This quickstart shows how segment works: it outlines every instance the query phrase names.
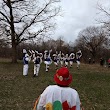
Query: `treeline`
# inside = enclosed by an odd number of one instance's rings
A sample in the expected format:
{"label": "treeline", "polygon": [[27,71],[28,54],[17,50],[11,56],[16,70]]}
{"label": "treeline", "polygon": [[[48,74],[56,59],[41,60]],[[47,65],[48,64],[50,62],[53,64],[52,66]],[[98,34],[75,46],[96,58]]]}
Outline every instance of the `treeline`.
{"label": "treeline", "polygon": [[[104,16],[103,19],[97,20],[103,25],[99,27],[92,26],[94,27],[88,27],[80,32],[79,32],[77,40],[74,43],[70,42],[69,43],[63,40],[61,37],[56,40],[50,39],[52,40],[47,40],[49,38],[54,34],[54,31],[57,27],[55,20],[57,17],[62,15],[62,11],[60,5],[59,6],[60,0],[50,0],[39,2],[35,0],[29,1],[31,0],[1,0],[0,7],[0,57],[6,57],[10,58],[11,57],[13,63],[17,63],[17,59],[22,59],[22,48],[37,50],[41,52],[42,52],[46,49],[52,49],[54,53],[56,51],[61,51],[64,53],[68,53],[68,54],[72,52],[76,53],[79,49],[81,49],[83,54],[82,60],[87,63],[88,58],[90,58],[95,61],[98,61],[100,57],[105,57],[103,58],[108,59],[110,56],[110,9],[107,5],[106,9],[103,4],[98,4],[98,10],[100,11],[101,17],[103,12]],[[70,41],[74,41],[74,35],[72,40]],[[67,37],[69,36],[64,36]]]}
{"label": "treeline", "polygon": [[[52,54],[53,54],[57,51],[61,51],[65,54],[70,54],[71,52],[76,53],[79,49],[81,50],[83,55],[81,60],[85,63],[88,63],[90,57],[92,62],[99,62],[100,60],[100,58],[104,58],[104,60],[108,60],[108,59],[110,56],[110,50],[108,46],[109,40],[110,39],[103,40],[103,43],[102,40],[103,39],[99,38],[103,36],[95,36],[94,34],[94,37],[89,36],[89,38],[88,37],[88,35],[86,36],[84,37],[85,36],[84,35],[85,34],[80,32],[79,36],[78,37],[75,42],[71,42],[67,43],[67,42],[63,40],[64,39],[60,37],[56,40],[50,39],[46,41],[42,41],[40,40],[36,42],[32,41],[34,42],[26,43],[27,42],[23,43],[22,43],[18,46],[17,47],[17,58],[18,60],[22,60],[22,54],[23,56],[22,50],[25,48],[27,51],[28,53],[28,50],[36,50],[40,52],[44,53],[45,50],[49,50],[52,49]],[[0,46],[1,50],[0,48],[0,57],[9,58],[11,58],[12,54],[11,51],[12,53],[12,51],[9,45],[4,43],[3,42],[2,40],[2,44]],[[91,40],[88,40],[88,42],[84,40],[85,39],[89,39]],[[82,37],[82,35],[83,34],[83,35]],[[104,36],[103,37],[104,39]]]}

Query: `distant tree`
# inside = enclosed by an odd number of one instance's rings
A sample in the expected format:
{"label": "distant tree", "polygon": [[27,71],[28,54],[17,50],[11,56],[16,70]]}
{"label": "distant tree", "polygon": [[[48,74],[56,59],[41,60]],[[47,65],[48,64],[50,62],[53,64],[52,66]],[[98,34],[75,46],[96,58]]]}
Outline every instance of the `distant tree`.
{"label": "distant tree", "polygon": [[38,40],[39,36],[41,38],[42,36],[45,37],[49,34],[47,33],[50,32],[54,29],[55,25],[54,21],[53,23],[53,18],[54,18],[58,15],[60,11],[60,6],[56,7],[56,3],[60,2],[58,1],[60,0],[1,0],[0,3],[0,34],[7,42],[8,44],[9,42],[12,48],[12,62],[15,63],[17,62],[17,46],[22,42],[37,38]]}
{"label": "distant tree", "polygon": [[[110,9],[109,5],[106,5],[99,3],[98,2],[97,7],[99,11],[99,15],[101,15],[100,18],[99,17],[97,21],[100,23],[105,24],[110,24]],[[101,16],[102,16],[102,17],[101,18]],[[104,18],[104,16],[105,16],[105,17]],[[109,25],[109,27],[110,27],[110,26]]]}
{"label": "distant tree", "polygon": [[[98,3],[98,7],[100,14],[99,12],[100,16],[104,16],[99,18],[101,19],[96,20],[100,23],[104,25],[102,26],[104,31],[105,31],[105,35],[109,38],[108,39],[110,39],[110,9],[109,5],[105,5],[104,7],[104,4],[102,4]],[[110,47],[110,42],[106,42],[108,43],[107,46],[109,45],[109,49]],[[110,40],[109,40],[109,41],[110,41]]]}
{"label": "distant tree", "polygon": [[59,36],[56,41],[57,46],[56,50],[58,51],[62,51],[62,48],[65,42],[63,38],[63,36]]}
{"label": "distant tree", "polygon": [[78,39],[76,40],[77,44],[81,50],[82,47],[84,51],[85,49],[89,51],[91,54],[94,60],[96,56],[99,52],[100,47],[103,46],[104,42],[108,40],[107,39],[105,35],[103,30],[99,27],[89,27],[79,32]]}

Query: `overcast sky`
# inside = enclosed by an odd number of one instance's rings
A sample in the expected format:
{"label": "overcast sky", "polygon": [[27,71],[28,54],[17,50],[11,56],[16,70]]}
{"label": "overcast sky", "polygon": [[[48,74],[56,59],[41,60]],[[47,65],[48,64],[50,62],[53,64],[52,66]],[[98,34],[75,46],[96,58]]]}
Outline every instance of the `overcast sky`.
{"label": "overcast sky", "polygon": [[61,0],[60,6],[61,5],[63,11],[62,14],[63,12],[63,17],[58,17],[57,20],[57,28],[53,37],[53,38],[57,39],[59,36],[63,36],[64,40],[68,42],[72,41],[73,43],[77,37],[79,31],[82,31],[80,30],[87,28],[85,27],[96,25],[96,26],[100,24],[99,23],[95,21],[101,16],[97,13],[99,13],[99,11],[97,7],[97,3],[103,4],[103,5],[107,6],[109,4],[110,7],[110,0]]}

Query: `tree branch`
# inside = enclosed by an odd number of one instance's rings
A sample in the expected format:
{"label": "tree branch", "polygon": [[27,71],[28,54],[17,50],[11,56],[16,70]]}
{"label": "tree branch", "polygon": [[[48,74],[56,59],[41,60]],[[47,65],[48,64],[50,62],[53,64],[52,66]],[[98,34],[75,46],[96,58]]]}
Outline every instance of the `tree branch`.
{"label": "tree branch", "polygon": [[0,14],[6,19],[9,24],[10,24],[10,22],[8,18],[4,13],[0,11]]}

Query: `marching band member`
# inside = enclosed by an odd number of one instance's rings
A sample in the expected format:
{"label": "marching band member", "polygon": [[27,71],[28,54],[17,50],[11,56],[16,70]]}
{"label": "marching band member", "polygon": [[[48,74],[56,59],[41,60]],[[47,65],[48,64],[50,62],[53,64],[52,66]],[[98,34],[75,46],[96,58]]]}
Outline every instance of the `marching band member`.
{"label": "marching band member", "polygon": [[28,75],[28,71],[29,65],[28,64],[31,59],[31,55],[30,57],[25,49],[23,49],[23,64],[24,62],[23,69],[23,75],[26,76]]}
{"label": "marching band member", "polygon": [[50,54],[52,51],[52,50],[47,51],[46,49],[44,52],[44,62],[46,66],[46,72],[50,71],[49,70],[49,66],[52,62],[52,60]]}
{"label": "marching band member", "polygon": [[76,51],[76,57],[77,67],[79,70],[80,64],[80,59],[82,55],[82,53],[80,49],[77,53]]}
{"label": "marching band member", "polygon": [[34,73],[33,77],[38,76],[40,68],[41,58],[40,57],[40,53],[37,52],[39,51],[35,51],[35,56],[33,60],[34,64]]}
{"label": "marching band member", "polygon": [[58,67],[58,58],[57,54],[53,54],[53,59],[55,67],[56,70]]}
{"label": "marching band member", "polygon": [[64,55],[65,54],[61,53],[60,62],[62,68],[64,65]]}
{"label": "marching band member", "polygon": [[65,67],[67,67],[68,66],[69,58],[67,53],[65,56]]}
{"label": "marching band member", "polygon": [[60,61],[61,55],[61,50],[58,54],[57,52],[57,62],[59,65]]}
{"label": "marching band member", "polygon": [[70,69],[72,66],[75,58],[75,54],[73,53],[71,53],[69,57]]}
{"label": "marching band member", "polygon": [[35,52],[36,51],[32,50],[32,57],[35,58]]}

